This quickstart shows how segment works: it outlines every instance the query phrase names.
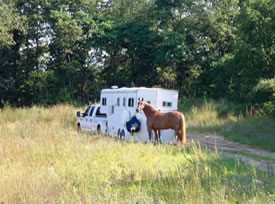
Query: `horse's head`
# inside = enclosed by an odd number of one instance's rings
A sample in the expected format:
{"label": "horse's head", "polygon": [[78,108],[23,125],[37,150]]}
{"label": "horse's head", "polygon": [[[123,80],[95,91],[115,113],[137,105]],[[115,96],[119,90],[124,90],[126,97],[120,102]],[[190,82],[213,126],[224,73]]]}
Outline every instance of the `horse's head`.
{"label": "horse's head", "polygon": [[137,113],[143,110],[145,106],[146,102],[142,99],[144,98],[140,99],[139,98],[137,105],[136,113],[137,111]]}

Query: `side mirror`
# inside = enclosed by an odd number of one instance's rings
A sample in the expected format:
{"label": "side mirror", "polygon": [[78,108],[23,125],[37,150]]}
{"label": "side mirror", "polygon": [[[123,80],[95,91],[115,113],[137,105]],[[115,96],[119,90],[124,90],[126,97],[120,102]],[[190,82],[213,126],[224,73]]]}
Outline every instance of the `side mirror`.
{"label": "side mirror", "polygon": [[76,117],[80,117],[81,116],[80,111],[77,111],[76,115],[78,116]]}

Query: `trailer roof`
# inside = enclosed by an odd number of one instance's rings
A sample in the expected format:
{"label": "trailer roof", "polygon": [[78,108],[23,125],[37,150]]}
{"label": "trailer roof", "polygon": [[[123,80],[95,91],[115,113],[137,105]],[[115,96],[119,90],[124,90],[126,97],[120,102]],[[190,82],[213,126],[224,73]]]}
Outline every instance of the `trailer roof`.
{"label": "trailer roof", "polygon": [[127,87],[124,87],[120,88],[116,88],[104,89],[100,92],[103,93],[119,93],[132,92],[136,92],[140,90],[156,90],[154,91],[160,90],[173,91],[177,92],[177,90],[166,89],[160,88],[155,88],[139,87],[133,87],[129,88]]}

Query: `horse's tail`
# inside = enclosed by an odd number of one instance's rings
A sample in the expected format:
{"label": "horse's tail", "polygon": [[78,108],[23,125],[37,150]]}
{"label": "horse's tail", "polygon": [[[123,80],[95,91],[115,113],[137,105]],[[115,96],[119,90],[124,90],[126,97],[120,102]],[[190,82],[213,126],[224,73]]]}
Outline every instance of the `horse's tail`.
{"label": "horse's tail", "polygon": [[185,118],[183,114],[181,114],[181,140],[185,145],[186,143],[186,131]]}

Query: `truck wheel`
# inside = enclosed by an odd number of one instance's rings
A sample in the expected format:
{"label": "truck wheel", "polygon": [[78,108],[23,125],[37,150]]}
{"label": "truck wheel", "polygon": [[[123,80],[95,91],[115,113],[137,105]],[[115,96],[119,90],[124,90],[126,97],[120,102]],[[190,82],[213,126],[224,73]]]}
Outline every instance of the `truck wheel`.
{"label": "truck wheel", "polygon": [[98,125],[97,130],[97,134],[100,135],[101,133],[101,127],[102,126]]}
{"label": "truck wheel", "polygon": [[79,123],[77,125],[77,132],[80,132],[81,131],[81,127]]}
{"label": "truck wheel", "polygon": [[120,138],[121,140],[125,140],[125,133],[123,129],[120,134]]}

